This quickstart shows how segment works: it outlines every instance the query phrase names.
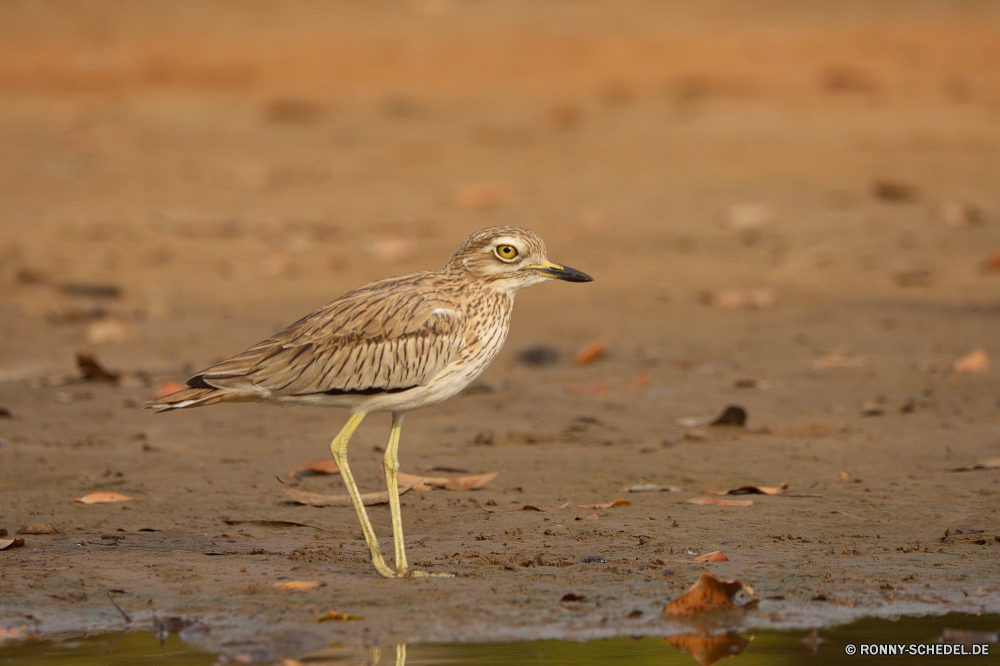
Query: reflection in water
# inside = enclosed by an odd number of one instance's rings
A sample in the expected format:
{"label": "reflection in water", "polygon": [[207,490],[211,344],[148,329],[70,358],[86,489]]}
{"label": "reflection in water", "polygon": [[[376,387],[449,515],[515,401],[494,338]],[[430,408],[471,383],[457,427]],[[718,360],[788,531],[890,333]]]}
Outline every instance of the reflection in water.
{"label": "reflection in water", "polygon": [[0,642],[0,666],[131,666],[138,663],[154,663],[158,666],[211,666],[223,663],[301,663],[311,666],[424,666],[579,666],[690,666],[722,662],[723,666],[752,666],[809,662],[810,666],[858,666],[859,660],[847,651],[848,646],[887,644],[938,646],[942,644],[965,645],[969,655],[973,646],[987,647],[989,657],[971,660],[962,656],[933,656],[933,666],[943,666],[994,663],[999,652],[1000,615],[973,616],[954,614],[938,617],[904,618],[895,621],[866,618],[845,626],[814,630],[760,631],[751,637],[732,633],[705,637],[690,633],[667,637],[615,638],[580,642],[555,640],[512,643],[431,645],[393,645],[369,649],[331,647],[281,662],[263,645],[222,656],[201,650],[170,633],[162,644],[154,631],[115,633],[61,641],[11,640]]}

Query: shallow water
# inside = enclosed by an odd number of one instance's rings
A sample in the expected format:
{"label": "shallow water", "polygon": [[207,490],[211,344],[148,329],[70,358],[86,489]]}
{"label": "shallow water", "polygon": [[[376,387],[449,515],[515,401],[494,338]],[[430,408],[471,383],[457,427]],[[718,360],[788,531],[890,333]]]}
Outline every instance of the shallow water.
{"label": "shallow water", "polygon": [[[583,663],[598,666],[636,665],[681,666],[719,661],[729,666],[806,663],[816,666],[872,663],[894,657],[866,654],[881,645],[894,645],[905,652],[895,658],[897,663],[931,663],[935,666],[1000,664],[1000,646],[997,635],[1000,630],[1000,615],[973,616],[954,614],[936,617],[902,618],[897,621],[866,618],[845,626],[811,631],[766,631],[710,637],[677,635],[666,638],[618,638],[585,642],[551,641],[487,644],[388,646],[373,651],[332,649],[301,658],[308,664],[394,664],[412,666],[484,666],[492,664],[566,666]],[[152,630],[85,637],[57,642],[29,640],[0,643],[0,664],[14,666],[113,666],[142,663],[170,666],[198,666],[230,662],[229,658],[207,653],[171,634],[162,644]]]}

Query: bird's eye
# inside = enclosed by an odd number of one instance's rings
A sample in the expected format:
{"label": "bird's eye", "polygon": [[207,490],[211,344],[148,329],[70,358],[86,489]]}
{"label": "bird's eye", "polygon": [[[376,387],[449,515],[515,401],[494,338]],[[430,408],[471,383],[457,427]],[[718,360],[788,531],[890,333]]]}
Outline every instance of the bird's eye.
{"label": "bird's eye", "polygon": [[496,246],[495,253],[497,257],[504,261],[510,261],[514,259],[518,256],[518,249],[512,245],[507,244]]}

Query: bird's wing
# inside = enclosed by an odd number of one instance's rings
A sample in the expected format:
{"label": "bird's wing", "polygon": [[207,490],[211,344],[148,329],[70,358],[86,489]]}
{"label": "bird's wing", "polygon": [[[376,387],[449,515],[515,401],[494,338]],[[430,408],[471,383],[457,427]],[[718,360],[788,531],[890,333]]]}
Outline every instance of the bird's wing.
{"label": "bird's wing", "polygon": [[200,373],[188,381],[189,386],[217,388],[252,394],[305,395],[323,393],[346,393],[369,394],[399,391],[426,383],[458,355],[466,344],[464,314],[459,304],[420,274],[380,281],[353,291],[246,351]]}

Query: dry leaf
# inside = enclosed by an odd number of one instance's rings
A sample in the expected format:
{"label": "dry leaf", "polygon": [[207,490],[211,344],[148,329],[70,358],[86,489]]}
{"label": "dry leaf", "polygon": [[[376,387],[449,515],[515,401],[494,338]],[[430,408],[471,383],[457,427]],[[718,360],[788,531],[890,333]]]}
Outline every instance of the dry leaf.
{"label": "dry leaf", "polygon": [[317,588],[323,586],[319,581],[288,581],[286,582],[276,582],[272,585],[280,589],[291,590],[307,590]]}
{"label": "dry leaf", "polygon": [[73,498],[73,502],[88,504],[109,503],[132,501],[139,501],[131,497],[115,492],[94,492],[86,495],[80,498]]}
{"label": "dry leaf", "polygon": [[[237,520],[227,519],[222,521],[228,525],[238,525],[243,524],[258,525],[268,527],[306,527],[326,532],[327,530],[311,525],[297,522],[281,520],[250,519],[246,520]],[[146,530],[149,531],[159,531],[157,530]]]}
{"label": "dry leaf", "polygon": [[614,506],[624,504],[631,504],[630,500],[622,499],[620,498],[608,503],[587,504],[583,505],[578,505],[579,508],[592,509],[608,509]]}
{"label": "dry leaf", "polygon": [[702,666],[709,666],[724,658],[741,655],[752,639],[744,638],[734,633],[715,636],[703,636],[692,634],[677,634],[666,637],[666,641],[677,650],[687,652]]}
{"label": "dry leaf", "polygon": [[0,550],[5,550],[11,548],[15,548],[24,546],[25,540],[22,538],[16,538],[14,539],[0,539]]}
{"label": "dry leaf", "polygon": [[1000,271],[1000,250],[991,256],[984,264],[984,270],[988,272],[996,271]]}
{"label": "dry leaf", "polygon": [[18,530],[17,534],[37,535],[48,534],[61,534],[61,532],[52,526],[45,524],[28,524]]}
{"label": "dry leaf", "polygon": [[359,620],[364,619],[362,615],[349,614],[333,611],[328,611],[328,612],[315,618],[315,622],[334,621],[342,621]]}
{"label": "dry leaf", "polygon": [[498,476],[500,472],[469,476],[455,477],[426,477],[400,472],[396,482],[401,486],[409,486],[418,491],[425,491],[434,488],[440,488],[452,491],[462,491],[479,489]]}
{"label": "dry leaf", "polygon": [[720,499],[713,497],[695,497],[686,501],[689,503],[700,505],[711,505],[709,504],[728,506],[750,506],[755,503],[751,500],[732,500]]}
{"label": "dry leaf", "polygon": [[599,516],[595,513],[587,516],[578,517],[574,520],[583,521],[595,521],[599,520]]}
{"label": "dry leaf", "polygon": [[292,478],[306,473],[319,474],[335,474],[339,473],[339,469],[335,462],[328,458],[318,458],[304,462],[287,474],[287,478]]}
{"label": "dry leaf", "polygon": [[[326,495],[304,491],[291,486],[279,477],[278,479],[287,495],[294,501],[300,504],[318,507],[332,506],[343,507],[353,506],[349,495]],[[365,507],[389,503],[389,491],[375,493],[365,493],[360,496]],[[403,495],[413,487],[404,487],[399,489],[399,495]]]}
{"label": "dry leaf", "polygon": [[737,609],[747,610],[756,606],[759,600],[753,599],[738,606],[733,599],[742,592],[753,598],[754,590],[738,581],[724,580],[719,580],[707,572],[703,572],[696,583],[685,593],[665,606],[663,614],[667,616],[690,615],[697,613],[722,611]]}
{"label": "dry leaf", "polygon": [[788,483],[784,483],[777,487],[758,486],[748,485],[742,486],[728,491],[724,494],[729,495],[752,494],[757,494],[774,495],[781,494],[790,487]]}
{"label": "dry leaf", "polygon": [[121,378],[119,374],[108,371],[100,365],[94,356],[83,354],[77,354],[76,360],[82,379],[94,381],[116,382]]}
{"label": "dry leaf", "polygon": [[695,562],[713,562],[730,561],[721,551],[714,551],[702,555],[694,559]]}
{"label": "dry leaf", "polygon": [[954,363],[952,369],[954,373],[965,374],[983,373],[989,370],[990,364],[989,358],[984,349],[979,348],[969,354],[958,359]]}
{"label": "dry leaf", "polygon": [[539,507],[532,505],[524,505],[521,510],[526,511],[534,511],[541,512],[556,511],[564,509],[569,506],[569,501],[557,507]]}
{"label": "dry leaf", "polygon": [[986,469],[995,469],[1000,468],[1000,457],[996,458],[992,458],[979,461],[971,466],[952,468],[948,471],[958,472],[965,471],[972,471]]}
{"label": "dry leaf", "polygon": [[856,478],[848,470],[844,470],[839,473],[837,481],[840,483],[860,483],[861,479]]}

